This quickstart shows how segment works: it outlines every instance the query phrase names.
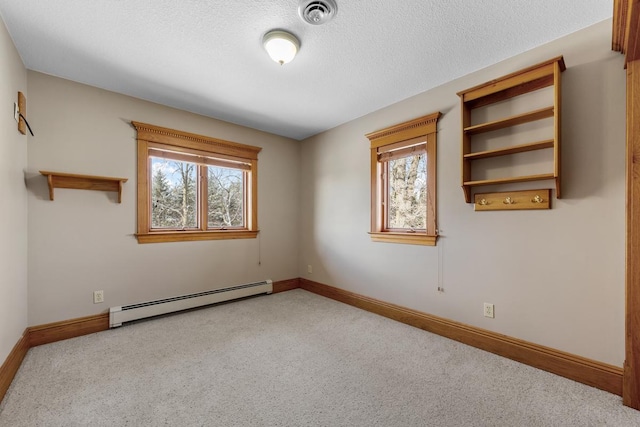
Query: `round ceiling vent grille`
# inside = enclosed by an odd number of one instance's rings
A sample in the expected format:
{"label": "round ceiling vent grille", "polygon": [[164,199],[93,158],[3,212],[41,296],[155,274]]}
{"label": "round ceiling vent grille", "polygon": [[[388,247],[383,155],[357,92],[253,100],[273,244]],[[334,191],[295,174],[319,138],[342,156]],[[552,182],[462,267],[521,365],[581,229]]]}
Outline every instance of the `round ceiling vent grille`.
{"label": "round ceiling vent grille", "polygon": [[302,19],[308,23],[314,25],[321,25],[331,20],[337,13],[337,5],[335,0],[301,0],[298,8],[298,12]]}

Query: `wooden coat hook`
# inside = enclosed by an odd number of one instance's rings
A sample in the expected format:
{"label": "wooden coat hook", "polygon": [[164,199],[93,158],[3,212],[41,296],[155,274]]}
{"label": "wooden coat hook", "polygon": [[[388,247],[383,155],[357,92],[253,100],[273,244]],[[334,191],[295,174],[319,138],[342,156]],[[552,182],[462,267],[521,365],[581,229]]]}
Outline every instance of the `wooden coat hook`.
{"label": "wooden coat hook", "polygon": [[26,119],[26,99],[23,93],[19,91],[18,94],[17,112],[18,118],[18,129],[21,134],[25,135],[27,128],[32,136],[35,136],[29,124]]}
{"label": "wooden coat hook", "polygon": [[476,211],[505,210],[529,210],[550,209],[550,189],[542,189],[540,190],[531,190],[504,192],[488,193],[478,193],[474,195],[475,201],[474,207]]}

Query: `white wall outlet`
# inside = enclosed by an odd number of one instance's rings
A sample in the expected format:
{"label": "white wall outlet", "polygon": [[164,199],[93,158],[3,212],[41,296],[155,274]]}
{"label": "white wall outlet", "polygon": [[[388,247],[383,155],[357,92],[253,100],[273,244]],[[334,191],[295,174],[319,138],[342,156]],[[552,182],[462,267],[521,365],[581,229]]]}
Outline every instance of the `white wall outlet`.
{"label": "white wall outlet", "polygon": [[489,318],[493,318],[495,317],[494,312],[494,304],[486,303],[484,303],[484,316]]}
{"label": "white wall outlet", "polygon": [[310,274],[312,274],[313,270],[312,265],[309,264],[307,267],[307,272]]}
{"label": "white wall outlet", "polygon": [[16,122],[19,122],[19,113],[18,104],[14,102],[14,118]]}
{"label": "white wall outlet", "polygon": [[93,300],[94,304],[103,303],[104,301],[104,291],[102,290],[97,290],[99,291],[94,291],[93,296]]}

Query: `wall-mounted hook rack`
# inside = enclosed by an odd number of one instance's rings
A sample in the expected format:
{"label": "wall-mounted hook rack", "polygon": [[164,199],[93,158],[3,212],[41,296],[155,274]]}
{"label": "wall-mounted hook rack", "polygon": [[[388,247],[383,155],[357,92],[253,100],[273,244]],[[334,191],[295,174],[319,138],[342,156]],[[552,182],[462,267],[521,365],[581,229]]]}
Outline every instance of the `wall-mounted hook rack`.
{"label": "wall-mounted hook rack", "polygon": [[474,207],[476,211],[507,210],[530,210],[551,209],[550,202],[551,189],[542,189],[540,190],[526,190],[506,192],[486,193],[478,193],[474,195]]}

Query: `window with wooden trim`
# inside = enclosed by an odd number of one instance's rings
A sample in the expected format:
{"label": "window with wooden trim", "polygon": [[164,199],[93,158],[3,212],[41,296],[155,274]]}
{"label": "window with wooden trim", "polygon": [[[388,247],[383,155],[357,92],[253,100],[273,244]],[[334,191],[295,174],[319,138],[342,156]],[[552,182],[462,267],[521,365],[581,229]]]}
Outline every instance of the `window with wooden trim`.
{"label": "window with wooden trim", "polygon": [[366,135],[371,144],[371,229],[370,234],[373,241],[427,245],[435,246],[437,238],[436,205],[436,145],[437,123],[441,113],[438,112],[371,133]]}
{"label": "window with wooden trim", "polygon": [[258,232],[257,223],[257,157],[261,148],[136,122],[131,122],[137,131],[138,161],[137,239],[139,243],[204,240],[255,238]]}

